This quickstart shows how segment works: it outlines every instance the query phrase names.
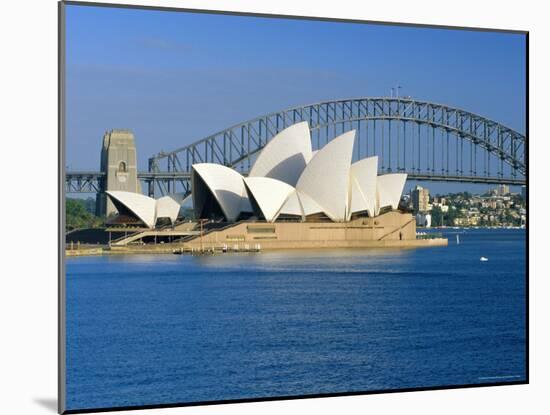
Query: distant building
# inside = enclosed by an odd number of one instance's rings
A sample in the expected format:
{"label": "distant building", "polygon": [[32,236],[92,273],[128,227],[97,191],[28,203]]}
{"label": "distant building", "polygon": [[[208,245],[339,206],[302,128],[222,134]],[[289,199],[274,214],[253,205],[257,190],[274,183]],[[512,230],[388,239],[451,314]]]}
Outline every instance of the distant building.
{"label": "distant building", "polygon": [[[479,216],[472,216],[470,217],[463,217],[455,218],[454,221],[454,225],[457,226],[478,226],[480,218]],[[494,219],[491,215],[490,217],[490,221],[494,220]]]}
{"label": "distant building", "polygon": [[525,201],[527,200],[527,188],[524,184],[521,188],[521,196],[524,202]]}
{"label": "distant building", "polygon": [[479,214],[479,209],[474,207],[472,207],[472,209],[471,207],[467,213],[468,216],[473,216]]}
{"label": "distant building", "polygon": [[440,212],[447,213],[449,211],[449,207],[450,206],[439,203],[434,203],[433,205],[432,203],[432,208],[434,208],[436,207],[440,209],[442,211]]}
{"label": "distant building", "polygon": [[507,195],[510,193],[509,186],[504,184],[501,184],[500,186],[499,184],[496,190],[496,194],[499,196],[502,196]]}
{"label": "distant building", "polygon": [[416,213],[425,213],[430,210],[429,199],[429,190],[417,185],[413,190],[411,195],[412,201],[413,211]]}
{"label": "distant building", "polygon": [[492,209],[496,209],[497,207],[497,200],[493,199],[488,199],[482,203],[482,207],[484,207]]}

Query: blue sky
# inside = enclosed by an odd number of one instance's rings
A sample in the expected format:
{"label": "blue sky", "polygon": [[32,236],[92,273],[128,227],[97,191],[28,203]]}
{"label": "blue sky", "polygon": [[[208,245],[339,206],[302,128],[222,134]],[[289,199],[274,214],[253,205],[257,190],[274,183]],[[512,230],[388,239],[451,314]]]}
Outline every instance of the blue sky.
{"label": "blue sky", "polygon": [[263,114],[317,101],[352,97],[389,95],[391,87],[399,83],[404,95],[466,109],[493,119],[521,132],[525,132],[525,44],[523,35],[499,33],[310,21],[78,6],[67,6],[67,144],[67,167],[76,170],[98,170],[102,134],[113,128],[130,128],[137,138],[139,168],[146,170],[148,156],[163,150],[171,150],[237,123]]}

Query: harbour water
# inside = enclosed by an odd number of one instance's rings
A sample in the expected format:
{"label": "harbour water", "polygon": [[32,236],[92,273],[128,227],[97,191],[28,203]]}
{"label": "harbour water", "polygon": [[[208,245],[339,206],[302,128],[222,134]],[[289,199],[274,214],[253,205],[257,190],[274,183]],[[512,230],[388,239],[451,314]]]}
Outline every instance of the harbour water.
{"label": "harbour water", "polygon": [[418,249],[284,251],[206,256],[171,255],[82,257],[67,259],[67,409],[78,409],[298,395],[520,381],[525,380],[525,288],[525,230],[478,230],[465,230],[456,245],[456,230],[445,231],[449,247]]}

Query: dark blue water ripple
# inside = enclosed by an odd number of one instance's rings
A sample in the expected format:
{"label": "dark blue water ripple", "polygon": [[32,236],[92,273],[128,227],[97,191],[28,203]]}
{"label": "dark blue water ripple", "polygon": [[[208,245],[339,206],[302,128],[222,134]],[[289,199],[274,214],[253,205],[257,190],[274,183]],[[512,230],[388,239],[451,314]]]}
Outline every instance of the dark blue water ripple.
{"label": "dark blue water ripple", "polygon": [[[143,256],[75,258],[67,260],[67,408],[73,409],[340,392],[525,380],[525,232],[516,230],[477,230],[460,234],[461,244],[456,246],[454,231],[449,231],[450,247],[415,250],[353,250],[274,252],[201,257],[181,256]],[[480,263],[480,255],[490,259]]]}

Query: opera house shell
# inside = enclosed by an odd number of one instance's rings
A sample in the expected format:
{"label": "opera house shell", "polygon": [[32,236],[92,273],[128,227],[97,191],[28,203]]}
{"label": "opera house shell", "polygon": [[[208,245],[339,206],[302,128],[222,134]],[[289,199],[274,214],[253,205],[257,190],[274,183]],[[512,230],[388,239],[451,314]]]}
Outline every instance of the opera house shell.
{"label": "opera house shell", "polygon": [[[407,175],[399,173],[377,176],[378,160],[376,156],[352,162],[352,157],[356,131],[349,131],[333,139],[318,151],[313,151],[308,123],[303,121],[286,128],[271,139],[257,157],[247,177],[228,167],[219,164],[201,163],[192,165],[191,182],[193,206],[196,218],[218,221],[235,222],[245,218],[268,222],[285,221],[312,222],[317,221],[346,222],[361,216],[374,217],[389,209],[397,209]],[[140,194],[120,191],[108,191],[107,195],[117,208],[120,215],[134,220],[150,228],[157,226],[159,219],[166,218],[174,225],[182,202],[182,195],[169,195],[156,200]]]}
{"label": "opera house shell", "polygon": [[149,228],[154,228],[160,222],[164,223],[168,222],[172,224],[176,222],[183,200],[183,195],[179,194],[174,194],[155,199],[138,193],[123,191],[106,191],[107,196],[113,203],[118,211],[118,216],[110,220],[113,223],[122,222],[126,224],[131,223],[138,225],[143,225]]}
{"label": "opera house shell", "polygon": [[335,222],[345,222],[358,215],[374,217],[386,208],[397,209],[407,175],[399,173],[377,176],[378,158],[374,156],[352,163],[352,157],[356,131],[347,132],[335,138],[318,151],[312,151],[310,132],[307,121],[288,127],[272,138],[257,158],[247,177],[228,167],[219,164],[201,163],[192,165],[192,195],[196,218],[220,220],[231,222],[251,216],[269,222],[280,220],[312,221],[317,220],[329,220]]}

